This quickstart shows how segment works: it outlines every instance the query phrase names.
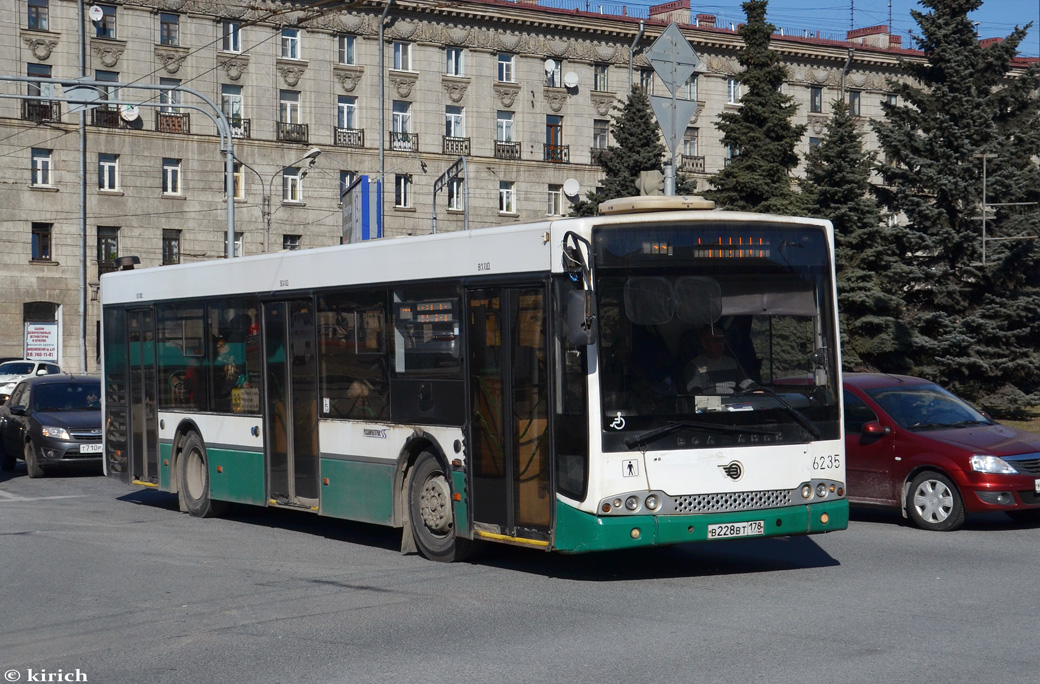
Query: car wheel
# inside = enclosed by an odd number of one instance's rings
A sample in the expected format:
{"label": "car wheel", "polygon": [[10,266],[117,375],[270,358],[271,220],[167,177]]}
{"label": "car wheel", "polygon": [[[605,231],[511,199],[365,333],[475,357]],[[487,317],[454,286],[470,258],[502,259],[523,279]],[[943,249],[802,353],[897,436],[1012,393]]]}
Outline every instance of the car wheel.
{"label": "car wheel", "polygon": [[428,559],[441,562],[451,562],[461,560],[468,556],[472,548],[472,541],[456,538],[456,534],[451,488],[446,474],[440,462],[432,452],[424,451],[418,458],[411,474],[408,494],[410,526],[418,549]]}
{"label": "car wheel", "polygon": [[912,481],[908,489],[906,507],[909,516],[915,525],[923,529],[933,531],[950,531],[958,529],[963,523],[965,518],[965,509],[960,495],[956,487],[948,477],[937,472],[927,471],[919,474]]}
{"label": "car wheel", "polygon": [[215,501],[210,498],[210,486],[207,450],[201,437],[193,432],[188,435],[177,463],[179,479],[179,494],[187,512],[194,517],[217,517],[225,513],[228,507],[227,502]]}
{"label": "car wheel", "polygon": [[26,442],[24,452],[24,459],[26,463],[28,474],[30,478],[39,478],[44,476],[44,470],[38,463],[36,450],[31,440]]}

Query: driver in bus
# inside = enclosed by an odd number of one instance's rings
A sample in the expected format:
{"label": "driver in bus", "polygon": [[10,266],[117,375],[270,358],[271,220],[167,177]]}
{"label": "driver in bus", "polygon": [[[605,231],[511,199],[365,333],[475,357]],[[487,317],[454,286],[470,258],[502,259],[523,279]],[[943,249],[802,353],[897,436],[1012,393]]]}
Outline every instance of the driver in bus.
{"label": "driver in bus", "polygon": [[703,394],[728,395],[755,387],[755,383],[747,375],[737,361],[726,353],[725,332],[713,325],[707,325],[700,332],[701,353],[689,362],[685,370],[685,376],[688,380],[686,385],[687,393],[694,395]]}

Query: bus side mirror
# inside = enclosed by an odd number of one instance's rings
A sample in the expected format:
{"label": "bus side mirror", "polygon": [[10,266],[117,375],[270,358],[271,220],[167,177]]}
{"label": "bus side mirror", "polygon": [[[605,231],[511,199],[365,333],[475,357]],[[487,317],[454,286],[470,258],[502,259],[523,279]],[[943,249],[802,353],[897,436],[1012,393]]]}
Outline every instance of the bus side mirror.
{"label": "bus side mirror", "polygon": [[598,337],[598,325],[593,306],[593,293],[586,291],[572,290],[567,293],[565,316],[566,337],[569,343],[578,346],[588,346],[594,344]]}

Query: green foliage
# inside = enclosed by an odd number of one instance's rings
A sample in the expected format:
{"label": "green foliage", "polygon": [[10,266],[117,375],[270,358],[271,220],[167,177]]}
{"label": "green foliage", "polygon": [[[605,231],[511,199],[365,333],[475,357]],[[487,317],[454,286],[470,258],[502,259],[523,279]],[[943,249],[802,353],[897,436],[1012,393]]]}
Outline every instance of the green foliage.
{"label": "green foliage", "polygon": [[801,214],[804,209],[803,198],[792,188],[791,173],[799,163],[796,147],[804,134],[806,125],[793,125],[792,120],[797,110],[792,98],[781,93],[780,89],[787,79],[787,72],[778,53],[768,48],[775,27],[765,21],[767,0],[750,0],[742,5],[748,22],[737,31],[744,40],[744,48],[740,51],[739,62],[744,69],[738,78],[743,90],[740,107],[735,111],[722,112],[715,126],[723,133],[722,143],[739,152],[728,165],[710,179],[711,190],[705,196],[716,201],[721,208],[783,214]]}
{"label": "green foliage", "polygon": [[[906,229],[892,236],[891,247],[896,250],[904,267],[888,274],[887,283],[904,298],[913,371],[944,383],[972,399],[1002,398],[998,403],[1009,407],[1029,401],[1020,398],[1040,391],[1040,248],[1035,241],[999,241],[986,243],[986,261],[982,264],[982,154],[995,155],[987,160],[986,203],[1037,202],[1040,176],[1036,162],[1040,147],[1039,101],[1040,67],[1035,64],[1022,75],[1010,79],[1010,63],[1027,29],[1017,29],[1004,41],[983,48],[967,14],[981,6],[981,0],[920,0],[927,12],[912,12],[923,32],[917,40],[927,61],[902,65],[911,80],[890,83],[902,103],[884,105],[886,120],[874,123],[885,161],[876,168],[883,180],[881,197],[890,209],[905,214]],[[1035,206],[999,206],[987,224],[987,236],[1011,237],[1038,233],[1040,212]]]}
{"label": "green foliage", "polygon": [[661,170],[665,149],[647,97],[641,88],[633,87],[625,104],[621,107],[615,106],[616,115],[611,124],[612,139],[617,143],[595,153],[595,161],[603,170],[605,175],[599,188],[586,194],[586,199],[575,204],[571,214],[577,216],[595,215],[601,202],[611,199],[639,195],[635,182],[642,171]]}

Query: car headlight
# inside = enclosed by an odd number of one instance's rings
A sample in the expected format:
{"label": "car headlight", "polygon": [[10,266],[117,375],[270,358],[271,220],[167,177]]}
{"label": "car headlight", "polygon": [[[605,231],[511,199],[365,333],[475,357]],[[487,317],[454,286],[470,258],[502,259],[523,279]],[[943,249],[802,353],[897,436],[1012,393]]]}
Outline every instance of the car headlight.
{"label": "car headlight", "polygon": [[43,436],[46,437],[68,441],[71,441],[71,437],[66,429],[61,427],[57,427],[41,426],[41,431]]}
{"label": "car headlight", "polygon": [[997,456],[976,454],[971,456],[970,463],[972,470],[983,473],[996,474],[1017,474],[1018,472],[1014,467],[1002,459]]}

